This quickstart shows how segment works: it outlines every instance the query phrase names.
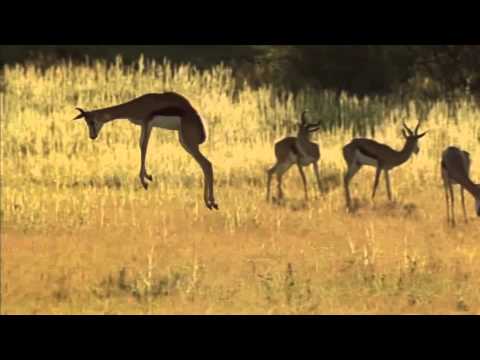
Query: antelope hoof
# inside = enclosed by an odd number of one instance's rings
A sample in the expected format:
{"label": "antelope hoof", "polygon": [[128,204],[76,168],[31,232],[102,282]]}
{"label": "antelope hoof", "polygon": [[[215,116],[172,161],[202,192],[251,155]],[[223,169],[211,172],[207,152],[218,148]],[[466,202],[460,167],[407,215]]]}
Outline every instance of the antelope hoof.
{"label": "antelope hoof", "polygon": [[355,208],[352,204],[348,204],[346,207],[346,212],[350,214],[353,214],[354,213],[356,209]]}
{"label": "antelope hoof", "polygon": [[147,174],[145,174],[145,176],[149,181],[153,181],[153,177],[151,175]]}
{"label": "antelope hoof", "polygon": [[148,184],[144,179],[143,177],[140,177],[140,180],[142,185],[145,190],[148,190]]}
{"label": "antelope hoof", "polygon": [[206,207],[210,210],[214,209],[218,210],[219,209],[217,204],[216,203],[212,201],[213,202],[208,202],[206,203]]}

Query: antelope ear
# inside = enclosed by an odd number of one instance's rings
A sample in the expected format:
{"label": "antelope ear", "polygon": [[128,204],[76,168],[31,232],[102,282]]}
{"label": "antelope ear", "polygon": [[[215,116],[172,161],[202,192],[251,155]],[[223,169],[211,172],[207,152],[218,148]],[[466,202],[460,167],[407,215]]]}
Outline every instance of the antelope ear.
{"label": "antelope ear", "polygon": [[426,135],[426,133],[429,131],[425,131],[425,132],[415,136],[417,137],[415,138],[419,139]]}
{"label": "antelope ear", "polygon": [[408,137],[408,136],[405,130],[403,128],[401,131],[404,138],[407,139]]}
{"label": "antelope ear", "polygon": [[75,120],[85,117],[86,112],[83,109],[79,108],[75,108],[81,113],[77,115],[73,120]]}

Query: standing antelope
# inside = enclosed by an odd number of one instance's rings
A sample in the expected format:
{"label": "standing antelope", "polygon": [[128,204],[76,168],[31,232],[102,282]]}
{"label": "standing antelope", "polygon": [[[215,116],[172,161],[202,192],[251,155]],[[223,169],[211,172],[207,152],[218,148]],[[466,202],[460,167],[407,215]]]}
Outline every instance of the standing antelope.
{"label": "standing antelope", "polygon": [[450,146],[443,151],[441,161],[441,173],[444,185],[447,208],[447,221],[450,222],[450,217],[449,194],[450,192],[451,204],[451,219],[452,225],[455,225],[454,208],[454,195],[452,185],[459,184],[461,191],[461,198],[465,222],[467,222],[467,217],[464,198],[464,188],[475,198],[475,205],[477,216],[480,216],[480,185],[473,183],[469,177],[471,162],[469,153],[456,147]]}
{"label": "standing antelope", "polygon": [[275,173],[277,175],[278,189],[278,195],[279,199],[283,198],[282,183],[282,176],[292,165],[296,163],[300,173],[303,183],[305,195],[305,199],[308,200],[307,185],[303,167],[313,164],[318,186],[320,190],[320,181],[318,167],[318,163],[320,156],[319,145],[310,141],[313,132],[317,131],[320,127],[320,122],[313,124],[308,124],[306,118],[306,109],[302,114],[297,137],[287,137],[277,142],[274,147],[277,162],[272,168],[267,171],[268,178],[267,181],[267,202],[270,198],[270,188],[272,175]]}
{"label": "standing antelope", "polygon": [[412,153],[418,154],[419,150],[418,144],[418,140],[423,137],[426,133],[418,134],[420,121],[413,132],[404,123],[403,125],[406,130],[402,129],[402,134],[406,140],[402,150],[398,151],[384,144],[382,144],[370,139],[360,138],[354,139],[348,144],[343,147],[343,155],[347,164],[348,168],[344,178],[344,184],[347,204],[347,208],[351,210],[351,201],[349,189],[349,183],[353,177],[360,169],[364,165],[372,166],[376,167],[376,172],[372,196],[373,200],[377,188],[381,171],[385,171],[386,186],[389,200],[392,200],[388,171],[403,164],[411,157]]}
{"label": "standing antelope", "polygon": [[148,190],[148,184],[146,180],[153,181],[152,176],[147,173],[145,162],[148,144],[152,128],[156,127],[164,129],[179,131],[179,141],[183,148],[195,159],[202,169],[204,177],[204,199],[206,207],[210,209],[218,207],[214,199],[212,166],[209,160],[203,156],[198,147],[206,140],[206,132],[202,120],[197,112],[186,98],[174,92],[167,92],[163,93],[143,95],[125,103],[110,107],[91,111],[85,111],[79,108],[80,113],[74,120],[84,118],[88,127],[91,140],[97,139],[102,126],[106,123],[118,119],[126,119],[135,124],[141,126],[140,144],[141,154],[141,161],[139,178],[144,188]]}

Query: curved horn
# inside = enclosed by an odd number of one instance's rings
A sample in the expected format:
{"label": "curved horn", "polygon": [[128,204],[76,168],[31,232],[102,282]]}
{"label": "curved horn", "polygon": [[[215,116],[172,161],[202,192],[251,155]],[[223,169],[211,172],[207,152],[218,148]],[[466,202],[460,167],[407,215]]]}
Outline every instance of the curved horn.
{"label": "curved horn", "polygon": [[77,107],[76,110],[77,110],[81,113],[80,114],[76,116],[73,120],[76,120],[84,117],[85,115],[85,111],[82,109]]}
{"label": "curved horn", "polygon": [[414,134],[417,135],[419,127],[420,127],[420,121],[418,121],[418,123],[414,131]]}
{"label": "curved horn", "polygon": [[416,135],[416,138],[419,139],[426,135],[428,132],[429,131],[426,131],[420,134]]}
{"label": "curved horn", "polygon": [[407,131],[409,135],[413,135],[413,134],[412,130],[408,128],[408,127],[405,123],[404,121],[403,124],[404,127]]}

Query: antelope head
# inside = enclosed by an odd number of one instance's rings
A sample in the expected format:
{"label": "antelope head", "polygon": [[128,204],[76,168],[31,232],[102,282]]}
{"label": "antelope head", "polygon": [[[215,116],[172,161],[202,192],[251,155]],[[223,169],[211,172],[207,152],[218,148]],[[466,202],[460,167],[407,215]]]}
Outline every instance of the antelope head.
{"label": "antelope head", "polygon": [[91,138],[93,140],[97,138],[104,123],[98,120],[94,112],[87,112],[80,108],[76,108],[80,113],[72,120],[77,120],[83,118],[88,126],[90,139]]}
{"label": "antelope head", "polygon": [[407,143],[407,145],[409,145],[413,147],[413,152],[417,155],[419,151],[418,142],[419,139],[426,135],[427,131],[424,132],[418,135],[418,131],[420,126],[420,120],[413,132],[405,123],[403,123],[404,129],[402,129],[402,134],[405,139],[406,139]]}
{"label": "antelope head", "polygon": [[300,126],[300,131],[305,131],[308,133],[312,133],[319,130],[320,128],[320,121],[319,121],[316,123],[311,124],[307,122],[306,115],[308,111],[309,110],[304,110],[302,113],[301,117]]}

